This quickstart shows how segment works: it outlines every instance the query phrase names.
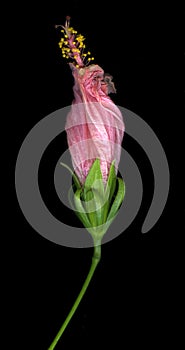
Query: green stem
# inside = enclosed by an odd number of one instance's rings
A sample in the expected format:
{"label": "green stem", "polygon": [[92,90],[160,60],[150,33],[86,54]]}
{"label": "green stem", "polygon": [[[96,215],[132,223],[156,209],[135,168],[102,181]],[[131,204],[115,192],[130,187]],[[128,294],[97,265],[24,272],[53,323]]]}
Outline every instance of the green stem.
{"label": "green stem", "polygon": [[60,329],[55,337],[48,350],[53,350],[55,347],[66,328],[75,312],[78,307],[80,303],[92,278],[96,268],[100,260],[101,256],[101,243],[97,242],[99,243],[94,242],[95,244],[94,248],[94,252],[90,269],[85,281],[79,294],[68,315]]}

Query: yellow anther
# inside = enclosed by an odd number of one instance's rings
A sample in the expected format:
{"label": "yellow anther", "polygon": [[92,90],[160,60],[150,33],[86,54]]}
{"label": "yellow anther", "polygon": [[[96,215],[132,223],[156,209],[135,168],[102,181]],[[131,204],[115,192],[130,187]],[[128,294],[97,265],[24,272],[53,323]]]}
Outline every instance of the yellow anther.
{"label": "yellow anther", "polygon": [[77,38],[76,36],[76,40],[79,42],[81,42],[85,40],[86,39],[82,36],[80,34]]}
{"label": "yellow anther", "polygon": [[[69,27],[65,29],[67,30],[61,29],[61,33],[64,33],[63,36],[58,44],[62,52],[62,56],[67,59],[72,58],[72,56],[75,61],[73,62],[76,67],[79,68],[80,66],[77,61],[79,57],[83,58],[84,61],[88,61],[89,62],[95,58],[93,57],[86,57],[91,55],[91,53],[89,50],[87,53],[83,53],[83,52],[86,47],[84,43],[85,37],[77,32],[73,27]],[[71,37],[74,41],[71,42]]]}

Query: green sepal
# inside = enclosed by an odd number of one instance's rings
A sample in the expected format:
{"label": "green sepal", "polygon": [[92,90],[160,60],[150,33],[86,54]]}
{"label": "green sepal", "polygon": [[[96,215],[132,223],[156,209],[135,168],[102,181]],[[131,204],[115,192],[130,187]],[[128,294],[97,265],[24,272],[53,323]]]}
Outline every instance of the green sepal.
{"label": "green sepal", "polygon": [[100,160],[97,158],[92,165],[86,178],[84,185],[84,192],[85,192],[92,188],[96,180],[102,180],[102,175],[100,165]]}
{"label": "green sepal", "polygon": [[103,217],[102,212],[104,204],[105,196],[104,187],[101,169],[100,164],[100,160],[96,159],[91,167],[84,184],[83,191],[83,196],[88,214],[89,219],[93,227],[97,227],[103,223],[102,221]]}
{"label": "green sepal", "polygon": [[91,227],[91,224],[88,217],[86,212],[81,201],[81,195],[82,189],[79,189],[75,192],[74,197],[74,202],[76,209],[76,213],[79,218],[85,227],[87,228]]}
{"label": "green sepal", "polygon": [[[92,236],[95,240],[101,239],[108,229],[112,222],[115,218],[123,201],[125,194],[125,186],[124,182],[121,178],[117,178],[115,168],[115,161],[113,161],[110,167],[107,183],[104,186],[100,164],[100,160],[96,159],[91,167],[83,187],[81,187],[80,183],[75,174],[77,181],[74,180],[74,184],[71,188],[69,194],[69,198],[72,208],[84,226]],[[72,202],[71,198],[72,190],[74,190],[76,185],[77,188],[76,192],[73,192],[74,197]],[[118,180],[118,185],[116,190],[116,184]],[[74,207],[73,204],[73,200],[74,202]]]}
{"label": "green sepal", "polygon": [[111,207],[106,221],[107,227],[107,229],[115,218],[118,213],[120,207],[123,201],[125,194],[125,185],[124,181],[120,178],[117,178],[118,184],[118,190],[115,196],[115,198]]}
{"label": "green sepal", "polygon": [[111,200],[113,195],[115,191],[116,185],[116,176],[115,165],[115,161],[113,161],[110,167],[109,173],[106,186],[106,191],[109,191],[109,199]]}
{"label": "green sepal", "polygon": [[115,161],[113,161],[110,167],[109,173],[105,190],[105,194],[106,198],[107,198],[106,203],[104,207],[104,213],[103,211],[104,217],[103,222],[106,222],[107,217],[109,209],[110,209],[111,202],[116,188],[116,181],[117,177],[116,176],[115,165]]}
{"label": "green sepal", "polygon": [[87,215],[92,227],[96,227],[97,226],[96,213],[96,205],[93,192],[90,188],[83,196],[85,201],[84,202],[84,206],[86,209],[86,211]]}

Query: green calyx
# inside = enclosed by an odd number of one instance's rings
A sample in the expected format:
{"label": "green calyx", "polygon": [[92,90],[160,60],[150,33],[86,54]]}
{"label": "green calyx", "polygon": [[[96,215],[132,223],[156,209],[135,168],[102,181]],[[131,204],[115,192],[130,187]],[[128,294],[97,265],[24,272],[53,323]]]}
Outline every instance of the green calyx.
{"label": "green calyx", "polygon": [[96,159],[91,167],[87,177],[82,187],[80,182],[75,174],[73,172],[73,177],[74,183],[69,192],[69,198],[71,206],[80,220],[96,242],[101,240],[103,236],[107,231],[112,222],[115,218],[123,201],[125,194],[125,185],[124,181],[116,176],[115,167],[115,162],[113,161],[110,167],[108,178],[106,184],[104,184],[100,165],[100,160]]}

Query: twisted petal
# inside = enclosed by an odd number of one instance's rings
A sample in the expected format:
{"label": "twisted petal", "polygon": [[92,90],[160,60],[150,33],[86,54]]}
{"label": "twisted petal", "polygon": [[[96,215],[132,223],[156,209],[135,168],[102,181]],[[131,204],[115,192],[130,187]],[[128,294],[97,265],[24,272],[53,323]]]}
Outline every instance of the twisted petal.
{"label": "twisted petal", "polygon": [[121,150],[121,145],[124,133],[124,125],[121,112],[106,93],[105,84],[103,80],[104,72],[98,65],[92,65],[84,68],[78,69],[71,65],[75,81],[74,89],[74,100],[70,112],[67,117],[66,126],[67,137],[73,165],[74,169],[82,184],[83,184],[91,166],[95,159],[99,157],[104,182],[106,182],[110,166],[113,160],[115,160],[115,167],[117,171],[120,158]]}

